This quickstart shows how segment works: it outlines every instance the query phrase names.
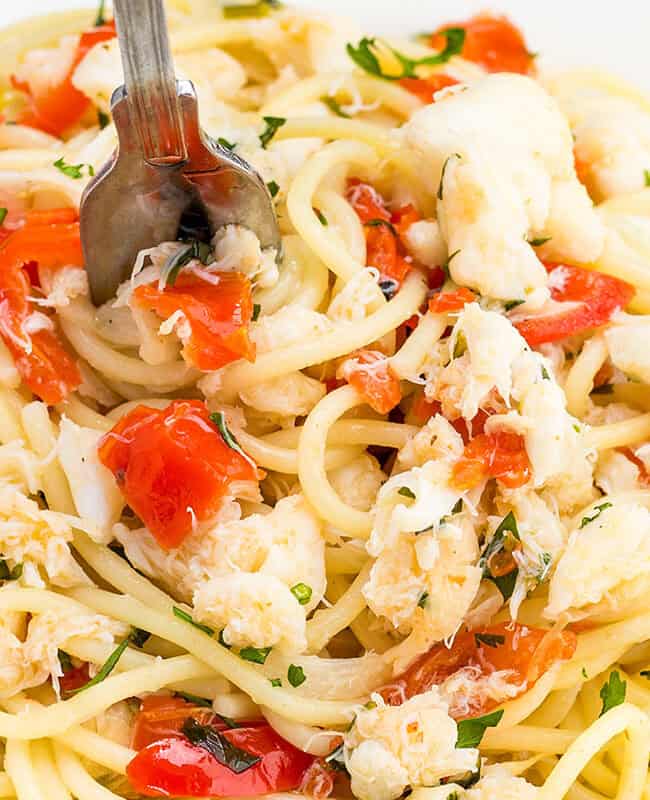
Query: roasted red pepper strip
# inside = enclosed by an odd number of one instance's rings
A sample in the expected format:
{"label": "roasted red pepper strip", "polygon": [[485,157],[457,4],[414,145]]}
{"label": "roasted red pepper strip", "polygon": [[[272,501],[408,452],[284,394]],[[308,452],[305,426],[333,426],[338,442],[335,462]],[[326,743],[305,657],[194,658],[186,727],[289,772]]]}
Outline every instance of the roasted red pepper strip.
{"label": "roasted red pepper strip", "polygon": [[385,355],[378,351],[360,350],[344,361],[337,373],[337,377],[343,378],[361,394],[366,402],[379,414],[387,414],[398,405],[401,399],[401,394],[399,378],[391,370],[389,362]]}
{"label": "roasted red pepper strip", "polygon": [[549,285],[552,299],[558,303],[567,303],[564,307],[556,306],[551,312],[528,316],[520,320],[515,316],[515,326],[531,346],[558,341],[583,332],[607,323],[615,312],[625,308],[633,298],[635,291],[633,286],[617,278],[591,270],[576,266],[552,264],[546,265],[550,275]]}
{"label": "roasted red pepper strip", "polygon": [[193,520],[203,521],[215,515],[233,482],[257,480],[258,476],[255,466],[227,444],[202,403],[195,400],[175,400],[163,411],[141,405],[122,418],[99,442],[99,456],[102,463],[112,471],[127,503],[143,521],[164,548],[178,547],[193,529]]}
{"label": "roasted red pepper strip", "polygon": [[91,104],[89,99],[73,85],[72,78],[76,68],[91,48],[100,42],[110,40],[116,36],[115,24],[111,22],[91,29],[81,35],[71,66],[63,79],[58,84],[48,87],[46,91],[34,93],[28,83],[19,81],[11,75],[12,86],[26,94],[28,102],[27,107],[16,121],[22,124],[39,129],[58,137],[79,121]]}
{"label": "roasted red pepper strip", "polygon": [[256,727],[230,729],[220,732],[230,743],[250,754],[260,757],[260,761],[238,774],[217,761],[209,752],[183,738],[166,738],[147,746],[137,754],[127,767],[127,774],[135,791],[147,797],[248,797],[295,790],[301,785],[304,776],[314,761],[314,757],[299,750],[284,740],[267,725]]}
{"label": "roasted red pepper strip", "polygon": [[429,310],[433,313],[447,313],[459,311],[467,304],[475,301],[477,297],[473,292],[466,288],[462,287],[457,290],[448,292],[442,292],[434,295],[429,301]]}
{"label": "roasted red pepper strip", "polygon": [[471,440],[465,447],[463,454],[453,467],[451,484],[460,491],[470,490],[489,478],[495,478],[508,488],[518,488],[527,483],[531,476],[531,467],[525,448],[523,437],[511,433],[500,432],[490,434],[482,433]]}

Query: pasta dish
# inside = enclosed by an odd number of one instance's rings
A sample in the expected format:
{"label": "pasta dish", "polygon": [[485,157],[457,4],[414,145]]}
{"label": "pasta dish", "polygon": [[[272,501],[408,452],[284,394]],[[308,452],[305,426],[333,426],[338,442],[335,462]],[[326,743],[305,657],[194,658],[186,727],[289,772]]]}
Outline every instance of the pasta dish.
{"label": "pasta dish", "polygon": [[297,11],[274,0],[220,5],[206,0],[168,0],[168,19],[177,74],[195,83],[203,127],[219,146],[240,155],[260,173],[274,201],[283,250],[263,249],[253,231],[231,223],[205,241],[190,231],[141,252],[114,298],[97,308],[92,304],[80,245],[79,204],[84,189],[118,146],[109,101],[122,76],[115,26],[107,10],[61,12],[0,31],[0,797],[39,800],[272,796],[380,800],[643,800],[650,790],[650,391],[650,99],[608,74],[590,70],[547,73],[510,20],[486,13],[460,21],[428,20],[429,31],[407,40],[372,39],[347,20]]}

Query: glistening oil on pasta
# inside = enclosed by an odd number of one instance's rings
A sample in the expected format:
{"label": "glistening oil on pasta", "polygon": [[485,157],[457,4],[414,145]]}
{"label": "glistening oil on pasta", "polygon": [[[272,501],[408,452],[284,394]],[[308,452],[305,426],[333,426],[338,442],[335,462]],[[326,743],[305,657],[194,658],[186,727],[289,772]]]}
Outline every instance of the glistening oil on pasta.
{"label": "glistening oil on pasta", "polygon": [[297,11],[274,0],[220,7],[197,0],[170,0],[168,11],[176,66],[197,87],[205,130],[258,168],[273,197],[284,240],[281,263],[246,229],[228,225],[209,243],[172,240],[140,254],[115,298],[97,309],[90,302],[79,240],[78,204],[84,187],[117,145],[108,99],[122,79],[113,23],[106,10],[56,13],[0,32],[0,692],[0,796],[25,800],[252,796],[436,800],[558,800],[563,797],[643,800],[648,782],[650,683],[650,350],[650,102],[634,89],[598,72],[541,73],[522,33],[503,17],[483,15],[464,20],[421,19],[426,35],[403,43],[371,39],[350,23]]}

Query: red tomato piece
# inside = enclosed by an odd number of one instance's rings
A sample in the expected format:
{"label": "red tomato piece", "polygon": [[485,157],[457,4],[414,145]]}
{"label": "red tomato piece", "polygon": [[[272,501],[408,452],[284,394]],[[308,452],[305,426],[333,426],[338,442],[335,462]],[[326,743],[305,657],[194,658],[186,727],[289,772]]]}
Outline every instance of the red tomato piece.
{"label": "red tomato piece", "polygon": [[208,751],[191,743],[185,738],[166,738],[147,746],[137,754],[127,767],[127,775],[135,791],[147,797],[248,797],[295,790],[301,785],[304,776],[314,761],[313,757],[299,750],[276,734],[269,725],[231,729],[220,732],[230,743],[252,755],[260,757],[260,761],[238,774],[221,764]]}
{"label": "red tomato piece", "polygon": [[249,280],[240,272],[215,273],[219,280],[217,284],[208,283],[194,274],[181,273],[173,286],[167,286],[161,291],[156,284],[140,286],[134,292],[135,301],[145,308],[153,309],[164,320],[179,310],[184,314],[191,332],[189,338],[184,343],[183,356],[189,363],[204,371],[216,370],[240,358],[255,361],[255,347],[248,337],[248,327],[253,315],[252,287]]}
{"label": "red tomato piece", "polygon": [[377,413],[387,414],[398,405],[401,399],[401,393],[399,379],[392,372],[387,358],[381,352],[368,350],[360,350],[344,361],[337,373],[337,377],[342,377],[362,395],[364,399]]}
{"label": "red tomato piece", "polygon": [[60,692],[64,695],[80,688],[90,681],[89,667],[88,663],[84,663],[77,667],[73,667],[65,672],[59,679]]}
{"label": "red tomato piece", "polygon": [[552,299],[559,303],[567,303],[566,308],[558,307],[548,313],[530,316],[515,322],[515,326],[531,346],[557,341],[607,323],[614,313],[626,307],[633,298],[635,291],[633,286],[617,278],[591,270],[575,266],[553,264],[546,265],[550,275],[549,287]]}
{"label": "red tomato piece", "polygon": [[476,301],[477,297],[474,293],[463,286],[457,290],[448,292],[440,292],[429,299],[429,310],[433,313],[446,313],[458,311],[462,309],[466,304]]}
{"label": "red tomato piece", "polygon": [[467,444],[461,457],[453,466],[451,483],[461,492],[475,487],[488,478],[495,478],[508,488],[517,488],[522,486],[530,479],[531,473],[530,463],[525,448],[523,437],[511,433],[500,432],[493,434],[480,433]]}
{"label": "red tomato piece", "polygon": [[138,751],[157,741],[175,736],[182,737],[181,730],[184,723],[190,716],[202,725],[210,724],[222,730],[228,727],[223,723],[219,723],[219,719],[210,708],[198,707],[182,698],[169,695],[148,695],[141,702],[140,708],[135,718],[131,744],[132,748]]}
{"label": "red tomato piece", "polygon": [[314,799],[312,800],[324,800],[332,795],[334,790],[335,780],[335,775],[333,770],[327,763],[324,758],[316,759],[304,775],[299,790],[300,794]]}
{"label": "red tomato piece", "polygon": [[[379,193],[372,187],[353,178],[348,185],[347,197],[364,227],[367,249],[366,264],[379,270],[381,281],[389,280],[401,284],[413,265],[407,259],[406,254],[397,235],[398,231],[392,223],[392,217]],[[417,211],[408,209],[398,213],[398,223],[407,213],[410,221],[403,221],[406,228],[416,220]]]}
{"label": "red tomato piece", "polygon": [[434,95],[442,89],[459,83],[459,81],[447,75],[442,73],[435,74],[423,79],[417,78],[404,78],[400,79],[399,84],[405,89],[416,96],[426,104],[430,104],[434,102]]}
{"label": "red tomato piece", "polygon": [[393,226],[402,240],[408,232],[411,226],[415,223],[421,220],[421,215],[412,204],[408,204],[399,208],[392,213],[391,220]]}
{"label": "red tomato piece", "polygon": [[73,125],[78,122],[91,104],[90,100],[72,84],[72,77],[76,68],[91,48],[100,42],[109,40],[115,37],[116,33],[114,22],[90,29],[81,35],[70,68],[61,82],[38,94],[34,93],[28,83],[18,81],[14,76],[10,76],[13,87],[27,94],[28,105],[18,119],[19,123],[40,129],[55,136],[60,136]]}
{"label": "red tomato piece", "polygon": [[[496,671],[511,670],[507,683],[521,687],[518,696],[531,688],[543,674],[559,661],[571,659],[578,643],[576,636],[572,631],[551,631],[519,624],[503,622],[478,631],[460,633],[456,636],[452,647],[448,648],[442,643],[438,644],[418,659],[397,679],[396,684],[401,690],[402,700],[422,693],[439,684],[461,669],[470,666],[479,669],[478,677],[487,676]],[[501,701],[485,697],[476,697],[471,716],[485,713],[498,705]],[[496,646],[492,647],[482,637],[498,637]],[[389,696],[394,700],[398,694],[393,690]]]}
{"label": "red tomato piece", "polygon": [[192,530],[193,520],[204,521],[216,513],[233,482],[257,480],[258,476],[255,466],[238,452],[227,445],[203,404],[195,400],[175,400],[164,411],[140,405],[121,419],[100,441],[98,450],[101,462],[111,470],[128,504],[143,521],[163,548],[177,548]]}
{"label": "red tomato piece", "polygon": [[75,362],[65,349],[54,332],[46,328],[28,334],[23,327],[33,310],[29,298],[31,289],[30,284],[37,276],[34,264],[40,270],[53,271],[67,264],[82,265],[82,259],[78,223],[72,221],[77,213],[64,208],[46,212],[29,212],[21,227],[14,229],[0,245],[0,336],[11,353],[21,377],[34,394],[50,405],[58,403],[81,383],[81,376]]}
{"label": "red tomato piece", "polygon": [[531,72],[535,57],[528,49],[522,33],[507,17],[481,13],[463,22],[444,25],[432,35],[432,48],[443,49],[446,42],[442,34],[446,29],[459,27],[465,29],[465,39],[460,56],[479,65],[489,72],[512,72],[526,74]]}

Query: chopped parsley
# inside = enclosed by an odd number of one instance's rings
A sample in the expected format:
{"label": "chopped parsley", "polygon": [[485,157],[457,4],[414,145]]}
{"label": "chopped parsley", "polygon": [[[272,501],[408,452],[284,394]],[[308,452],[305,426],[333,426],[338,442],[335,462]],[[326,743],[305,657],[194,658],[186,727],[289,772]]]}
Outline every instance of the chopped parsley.
{"label": "chopped parsley", "polygon": [[467,348],[467,342],[465,337],[462,331],[457,335],[454,345],[452,356],[452,360],[459,358],[466,352]]}
{"label": "chopped parsley", "polygon": [[350,118],[350,115],[343,111],[343,110],[338,102],[334,96],[326,95],[320,98],[322,103],[323,103],[336,115],[343,118]]}
{"label": "chopped parsley", "polygon": [[182,609],[176,606],[173,606],[173,612],[174,616],[200,630],[210,636],[214,636],[215,630],[206,625],[204,625],[195,621],[190,614],[186,612]]}
{"label": "chopped parsley", "polygon": [[84,166],[87,170],[87,176],[92,177],[96,174],[92,165],[82,163],[75,165],[70,165],[66,164],[63,156],[53,163],[53,164],[58,170],[68,177],[74,179],[80,179],[84,177],[83,172]]}
{"label": "chopped parsley", "polygon": [[482,739],[486,729],[490,727],[496,727],[504,714],[504,710],[500,709],[489,714],[479,717],[462,720],[457,723],[457,737],[456,748],[471,748],[478,747]]}
{"label": "chopped parsley", "polygon": [[375,38],[362,38],[356,46],[351,43],[347,44],[346,49],[349,56],[357,66],[370,74],[383,79],[393,81],[408,77],[416,77],[416,67],[424,65],[436,65],[446,63],[451,57],[460,53],[463,47],[465,39],[465,30],[461,28],[450,28],[442,32],[446,40],[445,48],[439,53],[419,59],[411,59],[383,42],[380,44],[386,48],[399,63],[402,72],[394,74],[385,73],[382,69],[377,53],[378,43]]}
{"label": "chopped parsley", "polygon": [[474,636],[477,647],[483,644],[492,648],[496,648],[505,643],[505,638],[503,635],[478,633]]}
{"label": "chopped parsley", "polygon": [[588,679],[588,675],[586,670],[585,667],[582,667],[581,672],[582,676],[586,679]]}
{"label": "chopped parsley", "polygon": [[277,688],[282,686],[282,682],[280,678],[271,678],[273,679],[269,679],[272,687]]}
{"label": "chopped parsley", "polygon": [[321,209],[314,208],[313,210],[318,219],[321,224],[322,225],[326,227],[329,224],[327,219],[324,214],[319,210]]}
{"label": "chopped parsley", "polygon": [[267,16],[270,12],[282,8],[282,3],[278,0],[258,0],[258,2],[226,5],[222,7],[224,18],[228,19],[232,19],[252,17],[262,17]]}
{"label": "chopped parsley", "polygon": [[287,676],[289,682],[291,686],[295,688],[301,685],[306,681],[306,677],[302,666],[291,664],[288,669]]}
{"label": "chopped parsley", "polygon": [[200,697],[195,695],[179,691],[174,692],[174,696],[182,699],[189,703],[198,707],[212,708],[212,704],[209,699]]}
{"label": "chopped parsley", "polygon": [[256,303],[253,306],[252,320],[253,322],[258,320],[261,310],[261,305]]}
{"label": "chopped parsley", "polygon": [[553,238],[549,236],[547,237],[542,237],[530,239],[527,240],[528,244],[534,247],[539,247],[543,245]]}
{"label": "chopped parsley", "polygon": [[227,150],[231,152],[234,151],[237,145],[236,143],[233,143],[223,137],[219,137],[217,140],[218,145]]}
{"label": "chopped parsley", "polygon": [[540,569],[536,577],[537,582],[541,584],[547,580],[553,560],[552,554],[548,552],[543,552],[540,557]]}
{"label": "chopped parsley", "polygon": [[23,564],[21,563],[16,564],[13,568],[10,569],[5,559],[0,558],[0,581],[12,581],[17,580],[23,575]]}
{"label": "chopped parsley", "polygon": [[621,680],[618,671],[613,671],[610,675],[609,679],[601,688],[600,695],[603,705],[599,716],[603,716],[606,712],[623,703],[625,699],[627,682]]}
{"label": "chopped parsley", "polygon": [[[443,198],[443,184],[446,171],[450,160],[455,157],[460,160],[463,157],[459,154],[455,153],[449,156],[448,156],[443,165],[441,173],[439,185],[437,193],[437,198],[442,201]],[[451,259],[453,256],[449,258],[447,264]]]}
{"label": "chopped parsley", "polygon": [[266,661],[273,647],[258,648],[252,647],[245,647],[240,650],[239,653],[240,658],[247,661],[263,665]]}
{"label": "chopped parsley", "polygon": [[214,257],[212,249],[210,245],[197,239],[190,239],[185,241],[179,249],[166,260],[161,270],[161,274],[160,279],[165,286],[174,286],[179,274],[183,267],[195,259],[199,260],[202,264],[207,265],[213,261]]}
{"label": "chopped parsley", "polygon": [[110,116],[104,112],[99,109],[97,113],[98,119],[98,124],[101,130],[106,128],[110,123]]}
{"label": "chopped parsley", "polygon": [[650,187],[650,170],[646,169],[645,171],[644,169],[644,183],[646,187]]}
{"label": "chopped parsley", "polygon": [[521,299],[514,300],[508,301],[504,303],[504,310],[507,312],[525,303],[527,301]]}
{"label": "chopped parsley", "polygon": [[8,213],[8,209],[6,207],[2,207],[1,209],[0,207],[0,225],[2,225]]}
{"label": "chopped parsley", "polygon": [[106,661],[94,677],[81,687],[69,691],[68,694],[76,694],[97,685],[105,680],[109,676],[116,666],[125,650],[127,649],[131,637],[126,637],[115,649],[110,655]]}
{"label": "chopped parsley", "polygon": [[395,295],[399,288],[399,283],[392,279],[386,279],[378,283],[380,290],[381,288],[382,293],[387,301],[391,300]]}
{"label": "chopped parsley", "polygon": [[519,542],[520,538],[516,518],[511,510],[504,518],[496,530],[493,536],[483,551],[477,565],[483,569],[483,577],[493,581],[502,593],[504,600],[508,600],[513,592],[518,572],[516,568],[506,575],[496,577],[492,575],[489,565],[491,557],[505,548],[507,537],[511,536]]}
{"label": "chopped parsley", "polygon": [[192,744],[205,750],[220,763],[236,774],[241,774],[261,761],[260,757],[252,754],[234,745],[221,733],[211,726],[200,725],[194,718],[190,717],[184,722],[181,731]]}
{"label": "chopped parsley", "polygon": [[409,488],[404,486],[398,490],[398,494],[405,497],[415,500],[416,496],[414,492]]}
{"label": "chopped parsley", "polygon": [[388,228],[393,235],[397,238],[397,232],[394,226],[390,221],[379,218],[375,218],[368,221],[364,223],[364,226],[369,227],[378,227],[382,226]]}
{"label": "chopped parsley", "polygon": [[542,379],[546,380],[550,380],[550,376],[545,366],[541,366],[541,371]]}
{"label": "chopped parsley", "polygon": [[451,262],[461,251],[460,248],[449,255],[447,259],[441,267],[446,278],[450,278],[450,273],[449,266]]}
{"label": "chopped parsley", "polygon": [[578,529],[582,529],[592,522],[596,520],[603,512],[605,510],[613,506],[611,502],[605,502],[595,507],[594,511],[591,516],[587,515],[583,517],[580,525]]}
{"label": "chopped parsley", "polygon": [[257,467],[255,463],[243,450],[232,433],[227,426],[224,413],[220,411],[210,414],[210,419],[217,427],[226,445],[232,449],[245,459],[256,471]]}
{"label": "chopped parsley", "polygon": [[266,125],[265,129],[259,137],[263,149],[265,150],[279,129],[286,124],[286,118],[270,116],[265,116],[263,119]]}
{"label": "chopped parsley", "polygon": [[60,649],[58,651],[58,659],[61,666],[62,671],[65,673],[73,669],[72,661],[70,655],[66,652]]}
{"label": "chopped parsley", "polygon": [[418,601],[418,607],[419,607],[423,609],[426,607],[429,596],[429,593],[425,591],[426,592],[423,592]]}
{"label": "chopped parsley", "polygon": [[130,640],[137,648],[142,648],[151,636],[150,632],[143,630],[139,628],[134,628],[130,636]]}
{"label": "chopped parsley", "polygon": [[271,196],[271,198],[275,198],[280,191],[280,187],[276,181],[271,181],[267,183],[267,187]]}
{"label": "chopped parsley", "polygon": [[304,583],[300,582],[293,586],[290,590],[291,592],[301,605],[307,605],[311,599],[312,595],[312,588]]}
{"label": "chopped parsley", "polygon": [[455,791],[449,794],[448,793],[446,800],[459,800],[459,798],[458,793]]}
{"label": "chopped parsley", "polygon": [[106,24],[105,9],[105,0],[100,0],[97,10],[96,16],[94,22],[94,27],[100,27]]}

